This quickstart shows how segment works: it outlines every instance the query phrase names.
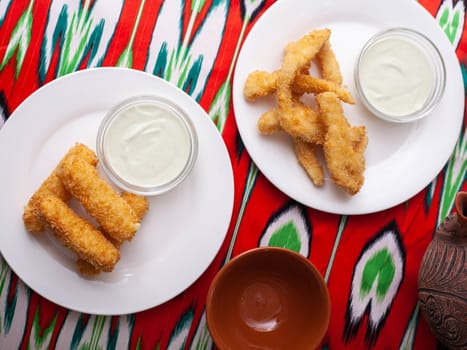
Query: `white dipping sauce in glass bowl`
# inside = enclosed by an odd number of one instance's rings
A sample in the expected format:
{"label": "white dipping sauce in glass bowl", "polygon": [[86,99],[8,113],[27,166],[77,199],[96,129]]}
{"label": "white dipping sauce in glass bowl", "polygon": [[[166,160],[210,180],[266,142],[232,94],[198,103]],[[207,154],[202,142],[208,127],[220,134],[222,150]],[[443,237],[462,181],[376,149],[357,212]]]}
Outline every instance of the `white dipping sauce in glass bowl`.
{"label": "white dipping sauce in glass bowl", "polygon": [[429,114],[441,97],[444,91],[445,81],[445,68],[441,55],[431,41],[423,35],[410,29],[402,28],[396,28],[379,33],[370,39],[364,47],[361,52],[356,65],[355,78],[358,92],[363,102],[372,113],[385,120],[397,122],[408,122],[417,120]]}
{"label": "white dipping sauce in glass bowl", "polygon": [[98,132],[97,143],[97,152],[104,171],[117,186],[125,190],[142,195],[153,195],[162,193],[176,186],[190,173],[196,159],[198,143],[195,129],[188,117],[172,103],[163,99],[153,96],[140,96],[125,100],[108,113],[104,119]]}

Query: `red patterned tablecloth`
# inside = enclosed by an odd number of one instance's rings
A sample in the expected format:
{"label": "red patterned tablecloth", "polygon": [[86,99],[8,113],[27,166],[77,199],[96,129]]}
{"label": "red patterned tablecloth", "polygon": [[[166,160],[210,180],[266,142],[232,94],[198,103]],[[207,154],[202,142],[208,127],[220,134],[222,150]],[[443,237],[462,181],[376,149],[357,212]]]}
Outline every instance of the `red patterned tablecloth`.
{"label": "red patterned tablecloth", "polygon": [[[108,66],[128,67],[158,75],[170,81],[170,71],[158,57],[163,40],[181,56],[194,38],[205,38],[204,52],[196,52],[199,66],[187,61],[189,67],[175,84],[189,93],[209,114],[226,143],[234,172],[235,195],[232,219],[226,238],[217,256],[202,276],[184,292],[164,304],[136,314],[109,316],[83,314],[60,307],[35,293],[19,279],[4,260],[0,260],[0,349],[209,349],[214,347],[206,325],[205,300],[209,285],[216,273],[225,262],[242,252],[255,247],[273,244],[294,249],[305,246],[309,258],[321,271],[328,285],[332,302],[332,313],[329,329],[323,341],[322,349],[436,349],[438,345],[421,314],[417,298],[417,275],[422,257],[438,224],[452,211],[455,194],[465,187],[467,160],[464,126],[452,156],[437,177],[422,191],[404,203],[381,212],[359,216],[343,216],[326,213],[302,205],[280,192],[259,172],[244,148],[238,134],[230,95],[234,68],[240,46],[257,19],[272,5],[274,1],[182,0],[146,0],[134,1],[112,0],[0,0],[0,126],[4,124],[23,100],[46,83],[60,76],[89,67]],[[423,0],[419,3],[435,18],[455,49],[465,76],[466,40],[464,33],[465,3],[459,0]],[[13,147],[9,151],[12,157],[21,157]],[[14,237],[17,232],[1,232]],[[48,111],[38,111],[38,118]]]}

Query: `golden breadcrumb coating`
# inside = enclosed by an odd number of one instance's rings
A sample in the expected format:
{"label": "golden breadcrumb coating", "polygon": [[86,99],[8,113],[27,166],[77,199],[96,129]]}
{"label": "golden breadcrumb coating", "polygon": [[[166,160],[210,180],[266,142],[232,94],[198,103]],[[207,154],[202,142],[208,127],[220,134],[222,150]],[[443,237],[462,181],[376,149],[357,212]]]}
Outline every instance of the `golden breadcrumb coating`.
{"label": "golden breadcrumb coating", "polygon": [[66,189],[79,201],[89,214],[96,220],[103,230],[113,239],[119,242],[132,239],[134,235],[140,226],[138,219],[128,203],[106,182],[100,178],[96,168],[92,166],[78,157],[71,157],[62,163],[58,170],[58,174]]}
{"label": "golden breadcrumb coating", "polygon": [[319,114],[314,111],[312,107],[299,102],[295,102],[294,105],[288,108],[286,113],[280,114],[279,121],[282,129],[294,138],[299,138],[310,143],[323,144],[325,131]]}
{"label": "golden breadcrumb coating", "polygon": [[305,170],[307,174],[310,178],[315,186],[322,186],[324,183],[324,171],[316,156],[316,147],[318,146],[303,141],[299,139],[294,139],[294,150],[298,161]]}
{"label": "golden breadcrumb coating", "polygon": [[95,276],[101,273],[102,271],[98,268],[94,266],[87,261],[83,259],[78,259],[76,262],[76,266],[79,273],[83,276],[88,277]]}
{"label": "golden breadcrumb coating", "polygon": [[[344,116],[341,104],[334,93],[327,92],[318,95],[316,98],[319,108],[319,110],[327,130],[323,147],[327,166],[332,178],[336,185],[342,188],[351,195],[358,193],[362,186],[364,181],[365,159],[363,154],[365,148],[361,144],[366,144],[366,140],[356,142],[352,135],[352,128]],[[364,129],[357,129],[357,135]]]}
{"label": "golden breadcrumb coating", "polygon": [[122,192],[121,194],[121,198],[122,198],[129,204],[131,208],[134,212],[139,222],[140,221],[141,221],[149,208],[149,203],[146,197],[138,195],[133,193],[127,192]]}
{"label": "golden breadcrumb coating", "polygon": [[60,198],[53,196],[48,196],[41,199],[39,206],[40,215],[45,225],[61,243],[72,251],[80,258],[84,260],[99,270],[110,272],[118,261],[120,257],[119,250],[112,245],[99,230],[98,230],[89,222],[79,216],[72,210]]}
{"label": "golden breadcrumb coating", "polygon": [[[131,207],[138,218],[140,222],[146,213],[149,207],[149,203],[146,197],[127,192],[122,192],[121,196]],[[76,263],[79,271],[81,275],[86,276],[93,276],[99,274],[101,271],[86,261],[82,259],[78,259]],[[110,240],[118,249],[120,245],[118,242],[114,242]]]}
{"label": "golden breadcrumb coating", "polygon": [[321,48],[323,44],[329,37],[331,33],[329,29],[322,29],[320,30],[315,30],[310,32],[298,40],[290,43],[286,46],[280,70],[278,74],[277,89],[277,97],[280,110],[281,108],[281,113],[289,113],[288,108],[293,106],[291,86],[298,72],[300,72],[304,67],[308,67],[312,59],[314,58]]}
{"label": "golden breadcrumb coating", "polygon": [[277,88],[277,81],[278,73],[277,71],[270,73],[269,72],[256,70],[249,74],[245,83],[244,86],[243,92],[245,99],[251,102],[255,101],[258,97],[262,97],[267,96],[275,92]]}
{"label": "golden breadcrumb coating", "polygon": [[321,74],[324,79],[334,83],[338,85],[342,85],[343,79],[338,61],[337,60],[331,46],[329,38],[323,45],[320,50],[317,54],[316,58],[321,71]]}
{"label": "golden breadcrumb coating", "polygon": [[312,93],[317,94],[325,92],[331,92],[335,93],[338,98],[343,102],[350,104],[355,104],[355,100],[350,92],[333,82],[328,80],[324,79],[317,78],[309,75],[302,74],[298,74],[295,79],[292,87],[294,92],[301,95],[307,93]]}
{"label": "golden breadcrumb coating", "polygon": [[269,135],[275,132],[281,131],[282,129],[280,124],[279,121],[276,109],[272,109],[263,113],[260,117],[257,122],[257,125],[259,132],[265,135]]}
{"label": "golden breadcrumb coating", "polygon": [[[339,85],[332,81],[315,77],[304,73],[300,73],[296,75],[291,87],[293,93],[300,95],[308,93],[316,94],[328,91],[334,92],[344,103],[355,104],[355,100],[350,92]],[[251,102],[255,101],[258,98],[270,95],[276,92],[277,86],[277,79],[280,71],[275,71],[271,73],[264,71],[256,70],[248,75],[243,91],[245,99]]]}
{"label": "golden breadcrumb coating", "polygon": [[[57,174],[57,170],[60,165],[58,165],[46,179],[32,196],[25,207],[23,214],[23,221],[28,232],[35,233],[43,232],[45,228],[40,219],[38,208],[39,203],[43,197],[51,195],[56,196],[65,202],[68,202],[71,196],[66,190]],[[70,157],[75,156],[81,157],[86,162],[94,166],[97,164],[98,160],[96,155],[93,151],[83,144],[77,143],[69,150],[63,158],[60,163]]]}

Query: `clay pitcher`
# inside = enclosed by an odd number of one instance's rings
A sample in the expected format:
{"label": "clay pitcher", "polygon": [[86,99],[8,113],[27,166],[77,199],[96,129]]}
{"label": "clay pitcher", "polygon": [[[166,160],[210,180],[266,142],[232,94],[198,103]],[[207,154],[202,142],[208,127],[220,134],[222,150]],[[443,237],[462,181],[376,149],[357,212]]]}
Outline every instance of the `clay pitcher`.
{"label": "clay pitcher", "polygon": [[447,217],[437,229],[434,237],[427,249],[422,260],[418,278],[418,295],[422,313],[435,335],[443,344],[451,349],[467,349],[467,192],[458,192],[455,201],[455,212]]}

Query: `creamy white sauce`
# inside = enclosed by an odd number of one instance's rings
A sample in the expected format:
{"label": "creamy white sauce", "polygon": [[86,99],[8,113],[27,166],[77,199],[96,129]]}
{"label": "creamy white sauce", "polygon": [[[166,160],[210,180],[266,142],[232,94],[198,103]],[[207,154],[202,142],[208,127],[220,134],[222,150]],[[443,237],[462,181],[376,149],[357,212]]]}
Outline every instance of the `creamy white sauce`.
{"label": "creamy white sauce", "polygon": [[179,175],[186,165],[190,155],[190,137],[184,122],[171,111],[151,103],[142,103],[123,110],[112,122],[108,128],[105,136],[104,149],[109,164],[120,177],[133,185],[146,187],[155,186],[167,183]]}
{"label": "creamy white sauce", "polygon": [[394,116],[402,116],[411,114],[422,108],[432,93],[435,81],[432,66],[426,54],[414,43],[409,40],[399,37],[389,37],[383,39],[371,46],[362,58],[359,72],[361,88],[368,101],[377,109],[386,114]]}

